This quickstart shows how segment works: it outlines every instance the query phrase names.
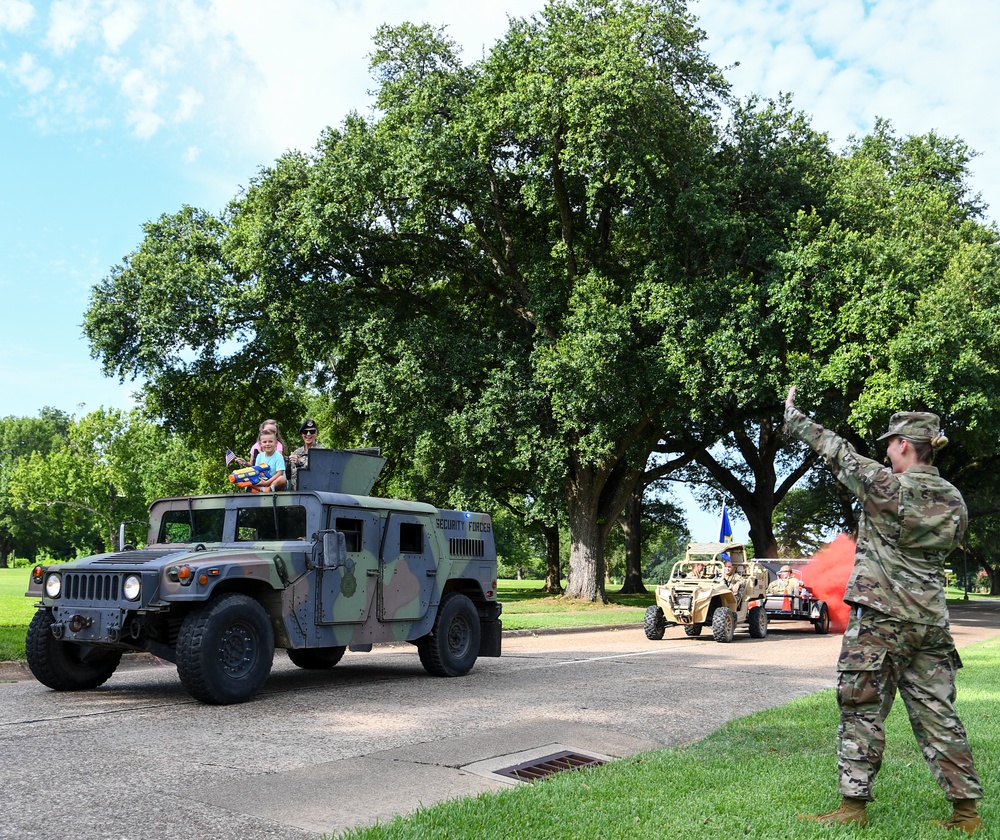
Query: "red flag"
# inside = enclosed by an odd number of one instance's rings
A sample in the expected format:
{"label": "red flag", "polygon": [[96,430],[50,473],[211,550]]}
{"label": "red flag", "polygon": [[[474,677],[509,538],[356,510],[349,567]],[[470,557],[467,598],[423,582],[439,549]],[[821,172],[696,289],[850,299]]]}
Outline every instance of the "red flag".
{"label": "red flag", "polygon": [[825,601],[829,609],[831,621],[831,632],[842,633],[846,628],[850,613],[850,608],[843,600],[847,584],[854,567],[855,542],[847,534],[841,533],[829,544],[820,549],[802,570],[803,582],[812,591],[815,598]]}

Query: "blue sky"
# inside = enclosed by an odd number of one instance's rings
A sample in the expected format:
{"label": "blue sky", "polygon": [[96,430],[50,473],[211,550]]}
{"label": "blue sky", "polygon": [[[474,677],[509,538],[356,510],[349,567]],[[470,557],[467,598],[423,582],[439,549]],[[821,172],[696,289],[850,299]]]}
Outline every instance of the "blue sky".
{"label": "blue sky", "polygon": [[[7,314],[1,349],[0,416],[32,416],[48,405],[79,416],[100,406],[130,408],[132,386],[104,378],[80,331],[91,288],[142,241],[142,224],[189,203],[217,213],[261,167],[289,148],[311,148],[324,125],[338,125],[350,110],[367,111],[372,83],[367,70],[372,35],[380,23],[408,20],[444,24],[470,60],[480,57],[505,30],[508,16],[527,17],[542,8],[542,0],[404,0],[53,0],[0,0],[0,286]],[[975,186],[989,204],[1000,207],[1000,115],[993,86],[1000,75],[1000,4],[988,0],[702,0],[690,4],[707,36],[706,47],[741,95],[793,93],[797,105],[840,144],[852,133],[866,133],[878,116],[889,118],[899,132],[957,134],[982,154],[974,164]],[[713,537],[720,517],[717,511],[692,524],[698,539]],[[746,537],[746,525],[733,513],[735,537]]]}

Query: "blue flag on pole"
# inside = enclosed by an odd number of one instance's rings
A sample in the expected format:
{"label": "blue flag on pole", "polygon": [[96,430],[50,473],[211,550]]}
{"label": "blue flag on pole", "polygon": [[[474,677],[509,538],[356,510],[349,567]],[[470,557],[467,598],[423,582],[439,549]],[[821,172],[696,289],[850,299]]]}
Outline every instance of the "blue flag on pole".
{"label": "blue flag on pole", "polygon": [[732,542],[733,534],[729,518],[726,504],[724,503],[722,511],[721,520],[719,542],[725,543]]}

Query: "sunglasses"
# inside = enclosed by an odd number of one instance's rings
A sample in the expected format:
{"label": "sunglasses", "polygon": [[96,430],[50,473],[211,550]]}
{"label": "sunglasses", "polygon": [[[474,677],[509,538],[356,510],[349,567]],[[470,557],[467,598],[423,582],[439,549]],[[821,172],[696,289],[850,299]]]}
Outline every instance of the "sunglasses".
{"label": "sunglasses", "polygon": [[303,436],[308,435],[316,435],[317,432],[314,430],[306,430],[301,433]]}

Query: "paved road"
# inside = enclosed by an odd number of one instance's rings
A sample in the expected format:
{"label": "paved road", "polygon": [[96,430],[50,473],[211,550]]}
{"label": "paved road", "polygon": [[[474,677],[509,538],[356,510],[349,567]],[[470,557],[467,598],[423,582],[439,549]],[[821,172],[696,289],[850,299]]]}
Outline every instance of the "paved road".
{"label": "paved road", "polygon": [[[216,708],[195,703],[182,691],[173,666],[148,664],[121,669],[102,689],[84,693],[53,693],[8,665],[0,679],[0,838],[142,838],[146,840],[216,840],[220,837],[303,840],[388,818],[443,799],[499,789],[511,783],[493,772],[562,749],[602,757],[623,757],[642,750],[686,743],[703,736],[727,720],[832,686],[839,636],[817,636],[807,624],[774,625],[764,641],[739,634],[731,645],[719,645],[707,637],[691,640],[672,627],[662,642],[649,642],[638,628],[554,634],[505,636],[503,658],[480,660],[470,676],[452,680],[427,677],[412,646],[385,647],[369,654],[349,653],[334,670],[320,674],[298,670],[280,653],[265,691],[253,703]],[[960,645],[1000,633],[1000,611],[977,605],[952,610],[953,628]]]}

